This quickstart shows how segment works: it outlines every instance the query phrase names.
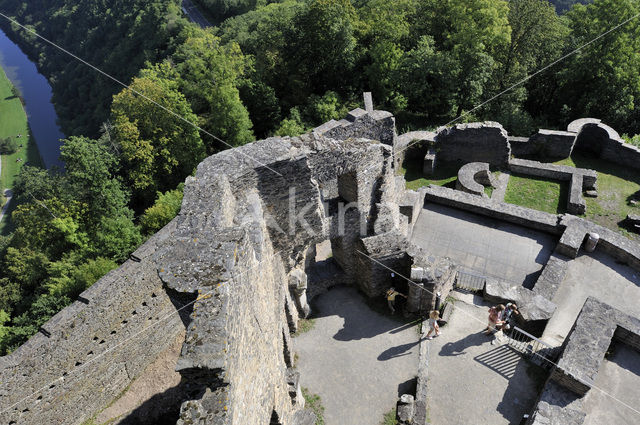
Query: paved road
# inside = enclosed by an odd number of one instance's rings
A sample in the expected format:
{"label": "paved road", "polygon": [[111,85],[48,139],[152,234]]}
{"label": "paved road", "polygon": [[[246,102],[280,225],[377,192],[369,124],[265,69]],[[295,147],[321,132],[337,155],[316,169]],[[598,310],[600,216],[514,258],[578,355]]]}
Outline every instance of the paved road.
{"label": "paved road", "polygon": [[207,20],[193,3],[189,0],[182,0],[182,7],[183,11],[188,17],[191,21],[197,24],[202,28],[212,27],[213,25]]}
{"label": "paved road", "polygon": [[316,297],[312,303],[316,320],[313,329],[293,339],[298,357],[297,367],[301,374],[301,385],[319,396],[325,409],[325,424],[330,425],[378,425],[385,414],[395,406],[399,395],[415,385],[412,379],[416,376],[418,366],[419,336],[415,324],[407,324],[373,311],[365,302],[364,298],[355,288],[340,286]]}
{"label": "paved road", "polygon": [[2,208],[0,212],[0,222],[1,222],[5,214],[8,209],[12,196],[12,191],[9,189],[4,190],[4,194],[7,199],[6,203],[5,204]]}

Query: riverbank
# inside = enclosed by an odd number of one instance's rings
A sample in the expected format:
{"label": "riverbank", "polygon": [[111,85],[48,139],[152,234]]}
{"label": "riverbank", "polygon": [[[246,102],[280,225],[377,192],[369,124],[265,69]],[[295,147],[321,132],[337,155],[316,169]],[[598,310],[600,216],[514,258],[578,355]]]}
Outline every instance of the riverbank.
{"label": "riverbank", "polygon": [[[4,206],[6,199],[4,195],[4,190],[12,188],[16,177],[23,165],[27,164],[42,167],[42,162],[35,141],[31,134],[25,109],[19,97],[15,96],[12,90],[13,86],[2,68],[0,68],[0,139],[10,138],[14,140],[19,147],[17,151],[10,155],[1,155],[0,184],[0,205]],[[0,222],[0,234],[4,234],[10,213],[15,206],[13,202],[9,207],[6,215]]]}

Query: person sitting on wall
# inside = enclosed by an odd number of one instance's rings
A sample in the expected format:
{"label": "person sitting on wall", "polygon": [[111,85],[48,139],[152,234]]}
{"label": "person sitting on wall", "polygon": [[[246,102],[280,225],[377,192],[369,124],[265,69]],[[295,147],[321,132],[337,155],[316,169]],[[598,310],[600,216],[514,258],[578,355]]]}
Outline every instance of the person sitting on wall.
{"label": "person sitting on wall", "polygon": [[386,292],[386,296],[389,308],[391,310],[391,314],[395,314],[395,299],[397,295],[404,297],[406,300],[407,296],[397,291],[396,291],[394,287],[392,287]]}

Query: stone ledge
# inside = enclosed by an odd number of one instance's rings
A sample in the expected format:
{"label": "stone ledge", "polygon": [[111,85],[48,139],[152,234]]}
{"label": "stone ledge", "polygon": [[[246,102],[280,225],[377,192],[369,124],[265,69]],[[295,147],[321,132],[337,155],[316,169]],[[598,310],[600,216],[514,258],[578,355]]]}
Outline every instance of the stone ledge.
{"label": "stone ledge", "polygon": [[593,298],[589,297],[585,302],[575,323],[572,330],[565,340],[564,349],[555,369],[553,370],[551,378],[563,386],[579,395],[584,395],[592,387],[602,363],[606,352],[613,339],[629,345],[636,350],[640,350],[640,320]]}
{"label": "stone ledge", "polygon": [[551,214],[514,205],[505,203],[497,203],[490,200],[444,187],[431,185],[425,189],[425,200],[457,208],[504,221],[553,234],[561,234],[564,227],[560,226],[556,215]]}
{"label": "stone ledge", "polygon": [[459,169],[456,184],[456,189],[468,193],[486,198],[488,198],[484,190],[484,185],[479,181],[490,184],[491,180],[491,176],[488,163],[475,162],[466,164]]}
{"label": "stone ledge", "polygon": [[565,230],[559,242],[557,249],[558,252],[571,258],[576,258],[583,241],[588,233],[596,233],[601,236],[596,249],[606,252],[618,260],[639,271],[640,271],[640,245],[616,232],[581,218],[567,214],[562,216],[560,224]]}
{"label": "stone ledge", "polygon": [[568,271],[568,262],[570,259],[554,251],[547,263],[544,267],[532,290],[535,293],[549,300],[553,299],[560,285],[564,280]]}
{"label": "stone ledge", "polygon": [[[540,327],[544,328],[544,324],[551,318],[556,309],[556,305],[544,297],[520,285],[502,281],[492,278],[487,278],[483,292],[484,298],[491,302],[497,303],[508,302],[515,302],[518,306],[526,327],[530,329]],[[534,322],[546,322],[544,323],[532,323]]]}

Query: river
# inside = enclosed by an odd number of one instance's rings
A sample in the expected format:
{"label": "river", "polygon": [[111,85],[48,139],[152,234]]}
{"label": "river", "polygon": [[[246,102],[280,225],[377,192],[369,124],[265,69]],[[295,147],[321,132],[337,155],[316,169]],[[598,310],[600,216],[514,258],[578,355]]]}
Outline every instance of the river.
{"label": "river", "polygon": [[4,31],[0,30],[0,64],[11,82],[17,87],[25,101],[25,107],[30,127],[39,150],[40,155],[46,167],[50,168],[55,165],[62,167],[63,163],[59,159],[61,140],[65,137],[57,124],[57,116],[51,100],[52,90],[46,78],[38,72],[35,64],[21,51],[19,47],[7,37]]}

